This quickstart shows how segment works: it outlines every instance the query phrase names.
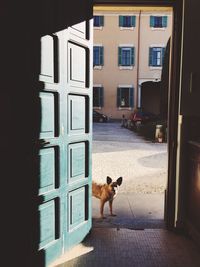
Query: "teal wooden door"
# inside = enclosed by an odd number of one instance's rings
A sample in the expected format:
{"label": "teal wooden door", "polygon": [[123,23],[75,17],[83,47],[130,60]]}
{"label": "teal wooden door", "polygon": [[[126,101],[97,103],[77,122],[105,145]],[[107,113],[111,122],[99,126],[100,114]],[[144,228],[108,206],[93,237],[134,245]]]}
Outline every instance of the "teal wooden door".
{"label": "teal wooden door", "polygon": [[45,267],[64,252],[83,240],[91,228],[91,120],[92,101],[91,97],[92,89],[91,52],[92,40],[91,21],[85,21],[51,35],[46,35],[41,38],[41,69],[40,80],[44,85],[40,92],[41,114],[41,130],[39,144],[40,148],[39,153],[39,188],[38,192],[39,198],[38,210],[39,216],[39,238],[38,251],[44,259]]}

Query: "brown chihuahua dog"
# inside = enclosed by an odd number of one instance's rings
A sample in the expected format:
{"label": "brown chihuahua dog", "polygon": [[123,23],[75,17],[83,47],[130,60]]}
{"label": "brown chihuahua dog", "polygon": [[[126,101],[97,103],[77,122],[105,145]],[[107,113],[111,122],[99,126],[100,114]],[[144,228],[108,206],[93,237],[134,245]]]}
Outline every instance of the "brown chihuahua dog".
{"label": "brown chihuahua dog", "polygon": [[109,201],[110,213],[111,216],[116,216],[112,211],[112,206],[114,198],[115,198],[118,191],[118,187],[122,184],[122,177],[120,177],[115,181],[113,182],[111,178],[108,175],[107,178],[107,184],[98,184],[94,182],[92,182],[92,195],[95,197],[100,199],[100,214],[102,219],[106,218],[103,216],[104,204],[108,201]]}

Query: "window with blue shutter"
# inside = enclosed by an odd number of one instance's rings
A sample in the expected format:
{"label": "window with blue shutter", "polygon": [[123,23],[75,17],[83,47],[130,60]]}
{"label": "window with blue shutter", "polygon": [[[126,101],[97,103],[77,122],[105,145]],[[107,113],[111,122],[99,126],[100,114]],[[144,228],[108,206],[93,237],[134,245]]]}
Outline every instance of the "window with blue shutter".
{"label": "window with blue shutter", "polygon": [[100,107],[103,107],[104,105],[104,88],[103,87],[99,87],[99,101]]}
{"label": "window with blue shutter", "polygon": [[130,88],[129,89],[129,104],[132,109],[134,106],[134,88],[132,87]]}
{"label": "window with blue shutter", "polygon": [[100,50],[99,54],[100,52],[100,65],[103,66],[104,64],[104,47],[101,46],[99,49]]}
{"label": "window with blue shutter", "polygon": [[135,48],[133,47],[131,47],[131,65],[132,67],[135,63],[135,50],[134,52]]}
{"label": "window with blue shutter", "polygon": [[154,16],[150,16],[150,27],[154,27]]}
{"label": "window with blue shutter", "polygon": [[104,26],[104,16],[94,16],[94,21],[93,19],[94,25],[94,27],[100,27]]}
{"label": "window with blue shutter", "polygon": [[118,87],[117,90],[117,107],[120,107],[121,93],[121,88]]}
{"label": "window with blue shutter", "polygon": [[164,47],[150,47],[149,50],[149,66],[160,67],[163,65],[163,64],[165,49]]}
{"label": "window with blue shutter", "polygon": [[93,49],[93,66],[103,66],[104,62],[104,48],[101,46],[94,46]]}
{"label": "window with blue shutter", "polygon": [[166,28],[167,26],[167,18],[168,20],[167,16],[150,16],[150,27],[157,28]]}
{"label": "window with blue shutter", "polygon": [[153,48],[150,47],[149,50],[149,66],[152,66],[153,64]]}
{"label": "window with blue shutter", "polygon": [[122,48],[120,47],[118,47],[118,64],[119,66],[122,65]]}
{"label": "window with blue shutter", "polygon": [[124,108],[133,108],[134,106],[134,88],[132,87],[118,87],[117,90],[117,107]]}
{"label": "window with blue shutter", "polygon": [[168,17],[167,16],[163,16],[162,19],[162,26],[166,28],[167,27]]}
{"label": "window with blue shutter", "polygon": [[118,65],[121,66],[133,66],[135,62],[134,63],[135,59],[135,51],[134,47],[119,47],[118,50]]}
{"label": "window with blue shutter", "polygon": [[119,19],[119,26],[122,27],[128,28],[131,27],[135,27],[136,25],[136,16],[121,16],[120,14]]}
{"label": "window with blue shutter", "polygon": [[102,87],[93,87],[93,107],[103,107],[104,103],[104,88]]}

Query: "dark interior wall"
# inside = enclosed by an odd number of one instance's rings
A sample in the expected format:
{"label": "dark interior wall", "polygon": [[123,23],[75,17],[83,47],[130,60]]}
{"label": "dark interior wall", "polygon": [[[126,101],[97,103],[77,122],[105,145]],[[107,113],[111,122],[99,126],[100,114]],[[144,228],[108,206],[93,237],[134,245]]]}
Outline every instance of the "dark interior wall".
{"label": "dark interior wall", "polygon": [[198,48],[200,45],[200,35],[198,26],[200,22],[200,18],[199,14],[200,2],[193,0],[186,0],[185,3],[184,26],[183,43],[182,71],[181,80],[180,118],[180,164],[179,169],[180,175],[178,203],[179,204],[178,223],[182,224],[183,228],[187,230],[195,240],[196,238],[200,245],[200,219],[199,214],[200,200],[199,196],[200,192],[199,185],[200,178],[199,165],[200,128],[200,114],[199,101],[200,97],[199,82],[200,73],[199,72],[199,67],[200,53]]}
{"label": "dark interior wall", "polygon": [[181,123],[180,156],[179,154],[180,159],[179,174],[180,180],[179,189],[178,204],[178,208],[177,225],[181,228],[188,234],[200,245],[200,215],[199,211],[200,207],[200,174],[199,170],[200,158],[200,117],[196,116],[183,116]]}
{"label": "dark interior wall", "polygon": [[4,1],[1,11],[1,32],[2,36],[0,54],[1,52],[1,70],[0,111],[1,139],[0,147],[1,177],[1,220],[3,232],[1,238],[4,245],[4,252],[1,256],[5,257],[5,262],[9,262],[10,266],[15,265],[29,266],[30,244],[30,227],[32,220],[31,216],[36,212],[32,208],[31,197],[32,199],[33,182],[37,177],[37,171],[34,167],[34,140],[37,140],[39,131],[40,123],[39,119],[40,115],[39,105],[37,92],[38,84],[39,62],[40,44],[38,30],[39,23],[34,15],[39,10],[38,1],[32,2],[18,1],[14,3],[9,1]]}
{"label": "dark interior wall", "polygon": [[200,37],[199,30],[198,26],[200,22],[199,10],[200,6],[200,2],[195,0],[186,0],[185,3],[184,31],[183,56],[183,66],[182,75],[181,80],[182,78],[181,93],[181,104],[180,111],[182,115],[189,116],[200,116],[199,102],[200,94],[199,85],[200,87],[200,67],[199,69],[200,55],[199,51],[200,43]]}
{"label": "dark interior wall", "polygon": [[1,128],[0,135],[1,139],[0,146],[1,184],[1,242],[3,246],[3,251],[1,260],[6,266],[35,267],[43,266],[41,260],[39,265],[33,262],[34,251],[37,250],[38,228],[37,205],[36,199],[38,184],[39,165],[37,141],[39,137],[40,127],[40,113],[39,88],[44,85],[38,82],[38,78],[40,71],[40,37],[46,34],[61,30],[71,25],[92,17],[92,1],[82,0],[75,0],[69,4],[68,1],[56,0],[41,1],[37,0],[31,1],[3,1],[1,3],[1,14],[0,18],[1,30],[1,47],[0,51],[1,73],[0,108],[0,122]]}
{"label": "dark interior wall", "polygon": [[[187,183],[188,188],[187,199],[188,197],[187,206],[187,222],[190,228],[191,227],[197,232],[200,238],[200,185],[200,176],[199,172],[200,156],[200,143],[198,142],[193,141],[189,141],[188,146],[188,161],[189,165],[188,176],[187,178],[188,184]],[[198,241],[200,245],[200,240],[198,240]]]}
{"label": "dark interior wall", "polygon": [[181,135],[181,142],[182,144],[180,154],[180,181],[179,206],[178,221],[190,236],[200,245],[200,212],[199,214],[200,206],[200,174],[199,170],[200,158],[200,116],[185,116],[182,118]]}

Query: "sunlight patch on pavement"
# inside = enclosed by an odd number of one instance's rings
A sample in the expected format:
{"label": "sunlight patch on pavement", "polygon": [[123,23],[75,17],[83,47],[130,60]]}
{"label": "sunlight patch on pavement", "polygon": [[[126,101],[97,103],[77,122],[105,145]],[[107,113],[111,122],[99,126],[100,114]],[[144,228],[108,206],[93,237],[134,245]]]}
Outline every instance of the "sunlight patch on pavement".
{"label": "sunlight patch on pavement", "polygon": [[49,266],[50,267],[55,267],[61,264],[67,263],[69,261],[84,255],[93,251],[94,249],[94,247],[90,246],[86,246],[82,244],[79,244],[70,250],[65,252],[65,253]]}

